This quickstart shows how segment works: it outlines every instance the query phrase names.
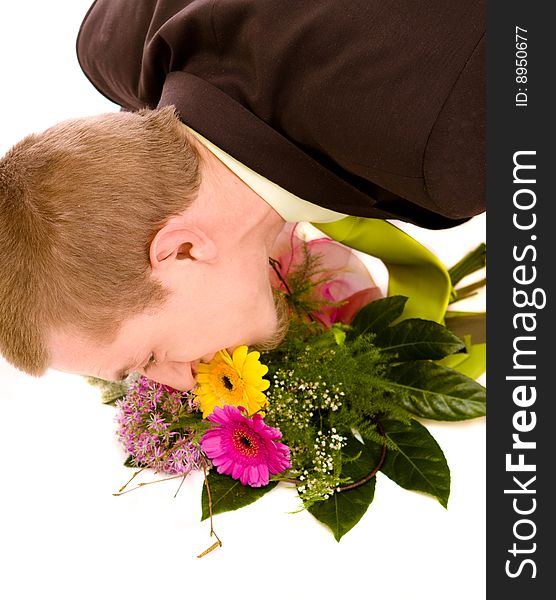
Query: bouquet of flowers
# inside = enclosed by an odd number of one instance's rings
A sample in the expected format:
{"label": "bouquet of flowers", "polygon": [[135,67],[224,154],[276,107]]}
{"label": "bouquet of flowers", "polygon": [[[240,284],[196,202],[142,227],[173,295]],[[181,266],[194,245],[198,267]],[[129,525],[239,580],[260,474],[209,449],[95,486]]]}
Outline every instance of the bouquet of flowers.
{"label": "bouquet of flowers", "polygon": [[[197,388],[186,394],[142,377],[132,377],[122,384],[102,383],[105,401],[117,406],[117,434],[128,456],[125,465],[136,469],[132,478],[118,493],[126,493],[136,474],[147,468],[171,478],[183,478],[193,470],[202,470],[206,476],[201,499],[203,519],[210,518],[211,528],[213,515],[247,506],[281,484],[295,489],[301,506],[329,528],[338,542],[359,521],[373,500],[379,471],[405,489],[430,494],[446,508],[450,491],[450,472],[442,450],[419,419],[455,421],[485,416],[485,388],[475,380],[485,369],[484,346],[478,325],[484,324],[484,314],[446,311],[436,319],[416,317],[424,297],[407,312],[408,296],[390,291],[385,298],[367,269],[350,248],[326,238],[306,241],[293,225],[286,228],[270,261],[274,288],[287,298],[291,316],[289,332],[280,347],[262,354],[242,345],[230,353],[223,349],[207,364],[199,364]],[[465,276],[485,266],[485,248],[483,244],[447,272],[449,304],[473,294],[485,280],[457,290],[456,286]],[[432,296],[446,294],[432,285],[426,292]],[[222,544],[218,541],[200,556]],[[434,269],[444,269],[433,260]]]}

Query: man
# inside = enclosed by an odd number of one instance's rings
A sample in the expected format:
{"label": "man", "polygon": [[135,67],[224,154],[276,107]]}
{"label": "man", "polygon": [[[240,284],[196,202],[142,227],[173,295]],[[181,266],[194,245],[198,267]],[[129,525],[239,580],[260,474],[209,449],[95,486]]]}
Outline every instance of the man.
{"label": "man", "polygon": [[98,90],[123,107],[123,112],[63,123],[17,144],[0,163],[0,248],[3,258],[0,276],[0,351],[13,365],[37,375],[48,367],[115,380],[133,369],[181,390],[193,387],[198,361],[210,359],[218,350],[242,344],[268,346],[276,343],[283,328],[283,310],[277,309],[267,274],[273,243],[286,220],[334,221],[347,214],[383,219],[396,218],[434,229],[457,225],[484,209],[483,3],[381,2],[366,0],[308,2],[247,0],[220,3],[207,0],[97,0],[85,18],[76,46],[81,66]]}

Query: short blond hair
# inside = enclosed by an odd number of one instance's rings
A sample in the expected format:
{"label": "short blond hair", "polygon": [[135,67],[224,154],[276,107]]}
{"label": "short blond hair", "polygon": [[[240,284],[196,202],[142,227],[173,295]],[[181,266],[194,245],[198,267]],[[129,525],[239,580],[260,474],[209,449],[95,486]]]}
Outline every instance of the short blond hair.
{"label": "short blond hair", "polygon": [[109,341],[113,339],[125,318],[161,303],[166,291],[150,277],[149,246],[155,234],[170,217],[183,212],[195,197],[200,183],[199,155],[171,107],[158,110],[145,110],[134,113],[118,112],[62,122],[40,134],[30,135],[14,146],[0,161],[0,353],[17,368],[33,375],[43,374],[49,363],[47,338],[54,329],[77,331],[96,341]]}

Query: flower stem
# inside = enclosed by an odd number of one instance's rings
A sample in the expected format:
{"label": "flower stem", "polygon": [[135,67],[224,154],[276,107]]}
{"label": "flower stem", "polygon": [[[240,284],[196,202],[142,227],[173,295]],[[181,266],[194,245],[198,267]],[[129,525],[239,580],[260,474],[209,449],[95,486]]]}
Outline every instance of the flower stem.
{"label": "flower stem", "polygon": [[185,478],[184,474],[179,474],[160,479],[140,483],[136,486],[132,488],[126,489],[126,488],[134,477],[140,473],[144,469],[140,469],[142,470],[136,472],[132,478],[119,490],[121,491],[111,494],[114,496],[121,496],[130,492],[134,491],[138,489],[152,484],[179,478]]}
{"label": "flower stem", "polygon": [[351,484],[346,485],[341,487],[337,489],[337,492],[342,492],[352,490],[362,486],[373,478],[383,465],[386,454],[386,443],[383,443],[379,460],[376,466],[372,470],[372,471],[363,478]]}
{"label": "flower stem", "polygon": [[370,473],[363,478],[351,484],[346,485],[341,487],[336,490],[339,492],[348,491],[360,487],[372,479],[380,469],[384,462],[387,448],[386,443],[386,438],[384,430],[379,421],[375,421],[377,429],[380,434],[384,440],[382,447],[380,456],[377,465],[372,469]]}
{"label": "flower stem", "polygon": [[455,265],[450,268],[448,272],[453,286],[456,286],[464,277],[477,271],[485,266],[486,262],[486,244],[482,243],[466,255]]}
{"label": "flower stem", "polygon": [[269,263],[272,268],[280,281],[284,286],[286,290],[288,296],[292,296],[292,292],[288,284],[285,279],[280,272],[281,265],[279,261],[269,256]]}
{"label": "flower stem", "polygon": [[477,292],[476,291],[482,288],[486,285],[486,278],[481,279],[481,280],[464,287],[454,290],[455,300],[451,301],[454,303],[469,297]]}
{"label": "flower stem", "polygon": [[[166,478],[145,483],[140,483],[135,487],[130,489],[126,489],[137,476],[148,468],[153,468],[148,464],[135,471],[130,479],[119,489],[117,493],[113,493],[114,496],[119,496],[149,484],[158,482],[159,481],[164,481],[181,477],[185,477],[188,473],[183,473],[171,476]],[[161,456],[161,458],[165,458],[170,453],[177,449],[181,445],[185,444],[186,440],[182,439],[166,450]]]}
{"label": "flower stem", "polygon": [[212,497],[208,481],[205,464],[203,464],[204,483],[207,489],[208,503],[210,523],[210,537],[215,536],[217,541],[204,551],[197,555],[197,558],[201,558],[211,552],[217,548],[222,546],[222,542],[218,537],[213,527]]}

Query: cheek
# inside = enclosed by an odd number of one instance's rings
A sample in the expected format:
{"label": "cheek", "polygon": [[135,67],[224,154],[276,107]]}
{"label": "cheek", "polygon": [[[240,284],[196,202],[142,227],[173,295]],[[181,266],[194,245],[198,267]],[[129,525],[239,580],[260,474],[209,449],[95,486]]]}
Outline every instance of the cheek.
{"label": "cheek", "polygon": [[229,307],[215,294],[212,298],[202,299],[198,298],[186,308],[175,310],[166,323],[164,340],[160,344],[169,359],[175,361],[193,361],[224,348],[229,341],[232,329]]}
{"label": "cheek", "polygon": [[259,338],[267,333],[268,326],[274,322],[274,303],[267,268],[262,274],[255,270],[253,265],[247,268],[240,269],[237,264],[231,264],[229,269],[225,274],[220,271],[220,276],[198,283],[194,291],[190,288],[185,296],[169,305],[164,317],[164,326],[168,355],[175,360],[194,360],[223,348],[227,348]]}

